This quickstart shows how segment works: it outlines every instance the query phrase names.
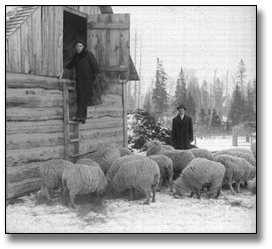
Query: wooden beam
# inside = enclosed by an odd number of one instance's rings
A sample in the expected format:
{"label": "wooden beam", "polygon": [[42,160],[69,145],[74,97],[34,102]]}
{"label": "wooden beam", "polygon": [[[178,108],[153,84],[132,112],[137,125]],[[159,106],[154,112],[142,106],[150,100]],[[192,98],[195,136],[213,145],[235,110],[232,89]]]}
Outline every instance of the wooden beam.
{"label": "wooden beam", "polygon": [[120,30],[124,30],[122,29],[128,30],[129,28],[129,23],[102,23],[88,22],[88,26],[87,24],[88,29],[104,29],[111,30],[109,29]]}
{"label": "wooden beam", "polygon": [[100,66],[101,71],[110,72],[127,72],[129,67],[128,66],[116,65],[113,65],[109,66]]}
{"label": "wooden beam", "polygon": [[68,12],[75,15],[80,16],[84,18],[86,18],[89,16],[85,13],[70,7],[64,7],[64,11]]}

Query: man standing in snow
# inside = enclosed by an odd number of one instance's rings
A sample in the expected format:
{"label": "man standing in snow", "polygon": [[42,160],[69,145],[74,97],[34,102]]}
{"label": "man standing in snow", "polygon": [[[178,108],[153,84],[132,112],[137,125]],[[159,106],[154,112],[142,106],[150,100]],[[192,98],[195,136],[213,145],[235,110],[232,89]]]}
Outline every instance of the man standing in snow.
{"label": "man standing in snow", "polygon": [[179,112],[177,116],[173,118],[172,123],[172,135],[171,133],[172,144],[175,149],[190,149],[191,147],[191,143],[193,140],[193,129],[192,120],[190,116],[185,115],[186,107],[182,104],[177,107],[178,112]]}

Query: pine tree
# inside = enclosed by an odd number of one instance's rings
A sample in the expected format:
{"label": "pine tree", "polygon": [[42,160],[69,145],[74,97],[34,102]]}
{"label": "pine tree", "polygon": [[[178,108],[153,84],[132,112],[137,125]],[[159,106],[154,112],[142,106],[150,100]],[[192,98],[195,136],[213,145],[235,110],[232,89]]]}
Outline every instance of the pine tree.
{"label": "pine tree", "polygon": [[151,98],[151,94],[149,90],[148,90],[145,96],[144,100],[143,109],[149,113],[150,114],[152,114],[152,107]]}
{"label": "pine tree", "polygon": [[194,100],[191,94],[189,93],[188,99],[187,100],[187,104],[186,109],[187,107],[186,113],[192,118],[193,122],[196,120],[196,105]]}
{"label": "pine tree", "polygon": [[177,78],[175,93],[174,97],[173,106],[174,111],[176,111],[176,107],[182,104],[186,105],[187,96],[186,87],[186,83],[183,70],[182,67],[181,68],[178,79]]}
{"label": "pine tree", "polygon": [[245,113],[244,114],[245,107],[244,109],[245,104],[244,101],[240,88],[238,84],[236,84],[236,86],[232,96],[232,100],[230,109],[229,113],[228,118],[230,121],[232,126],[234,126],[244,121],[244,117]]}
{"label": "pine tree", "polygon": [[204,81],[201,87],[201,94],[202,102],[202,106],[207,113],[209,106],[209,98],[208,89],[208,85],[206,81]]}
{"label": "pine tree", "polygon": [[208,117],[206,112],[204,108],[202,107],[198,115],[198,119],[200,127],[201,126],[205,126],[203,127],[207,126]]}
{"label": "pine tree", "polygon": [[154,89],[153,87],[152,100],[156,117],[159,120],[168,109],[169,108],[168,101],[168,97],[169,99],[166,89],[166,84],[167,76],[164,70],[162,62],[157,57],[157,62],[156,79]]}
{"label": "pine tree", "polygon": [[244,117],[246,122],[255,122],[256,120],[256,114],[254,108],[254,103],[256,98],[255,93],[254,84],[252,88],[250,81],[247,86],[246,96],[245,105],[245,115]]}
{"label": "pine tree", "polygon": [[218,77],[215,82],[214,90],[215,100],[215,109],[217,113],[221,116],[222,116],[223,112],[223,104],[224,100],[223,95],[223,81],[222,83]]}
{"label": "pine tree", "polygon": [[242,95],[244,98],[245,94],[245,82],[246,76],[245,71],[246,73],[246,68],[244,63],[242,59],[241,58],[239,65],[238,64],[237,77],[237,82],[241,90]]}

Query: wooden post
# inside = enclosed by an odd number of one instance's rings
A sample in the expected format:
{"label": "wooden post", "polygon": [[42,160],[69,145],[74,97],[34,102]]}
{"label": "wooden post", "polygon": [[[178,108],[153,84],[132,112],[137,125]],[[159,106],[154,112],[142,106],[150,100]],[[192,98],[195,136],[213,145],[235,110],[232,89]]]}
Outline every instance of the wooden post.
{"label": "wooden post", "polygon": [[233,127],[232,132],[232,146],[238,146],[238,140],[237,131],[235,127]]}
{"label": "wooden post", "polygon": [[68,88],[65,82],[63,82],[63,116],[64,134],[64,157],[65,159],[69,159],[69,136],[68,138],[69,132],[69,123],[68,125],[69,119],[69,97]]}
{"label": "wooden post", "polygon": [[[126,79],[121,81],[122,85],[122,98],[123,116],[123,145],[126,149],[128,147],[128,143],[127,128],[127,85],[129,74],[129,67],[128,70],[126,74]],[[119,81],[120,79],[120,72],[119,74]]]}

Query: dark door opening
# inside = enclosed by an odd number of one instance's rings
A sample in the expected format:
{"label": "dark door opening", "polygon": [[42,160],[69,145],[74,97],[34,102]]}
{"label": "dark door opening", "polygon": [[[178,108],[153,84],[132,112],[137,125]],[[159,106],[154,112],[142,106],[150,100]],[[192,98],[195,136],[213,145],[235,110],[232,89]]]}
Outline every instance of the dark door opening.
{"label": "dark door opening", "polygon": [[[87,18],[85,18],[69,12],[68,11],[64,11],[64,15],[63,42],[63,62],[64,68],[67,63],[71,61],[72,58],[76,51],[75,50],[74,44],[78,38],[83,39],[86,43],[87,41]],[[74,78],[74,74],[71,69],[70,72],[66,70],[65,69],[63,76],[63,78]]]}

